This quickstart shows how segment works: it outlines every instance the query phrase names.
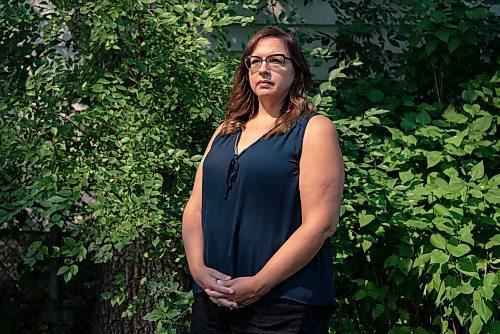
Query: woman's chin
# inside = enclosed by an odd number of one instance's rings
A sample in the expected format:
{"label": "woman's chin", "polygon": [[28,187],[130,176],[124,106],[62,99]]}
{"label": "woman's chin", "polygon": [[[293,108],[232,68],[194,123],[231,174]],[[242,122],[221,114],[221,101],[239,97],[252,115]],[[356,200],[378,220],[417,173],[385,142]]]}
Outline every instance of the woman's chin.
{"label": "woman's chin", "polygon": [[275,91],[269,90],[258,90],[256,93],[257,97],[260,99],[267,99],[265,100],[272,99],[276,99],[277,101],[281,100],[279,94],[278,95]]}

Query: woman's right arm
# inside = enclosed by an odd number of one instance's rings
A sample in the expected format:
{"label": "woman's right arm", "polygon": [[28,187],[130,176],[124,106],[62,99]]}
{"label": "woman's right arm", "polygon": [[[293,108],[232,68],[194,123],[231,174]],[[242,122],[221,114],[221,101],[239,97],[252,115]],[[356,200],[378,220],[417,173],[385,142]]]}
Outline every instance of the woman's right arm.
{"label": "woman's right arm", "polygon": [[223,295],[229,295],[233,293],[232,289],[225,287],[221,284],[217,284],[217,280],[229,280],[231,277],[214,269],[206,267],[203,257],[203,237],[201,221],[202,191],[202,171],[205,158],[217,134],[220,132],[222,125],[217,128],[209,143],[197,170],[193,188],[191,195],[184,209],[182,223],[182,236],[190,272],[194,280],[205,290],[207,289],[216,291]]}

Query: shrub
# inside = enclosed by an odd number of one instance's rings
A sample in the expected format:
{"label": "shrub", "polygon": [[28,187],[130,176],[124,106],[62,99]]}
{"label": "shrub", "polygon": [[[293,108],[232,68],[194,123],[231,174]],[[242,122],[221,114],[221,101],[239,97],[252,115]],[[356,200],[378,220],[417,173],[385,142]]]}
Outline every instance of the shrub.
{"label": "shrub", "polygon": [[[448,105],[444,112],[439,104],[421,104],[405,114],[397,125],[388,116],[389,110],[372,109],[357,117],[337,120],[347,175],[340,224],[332,242],[335,250],[336,286],[340,304],[334,318],[334,332],[362,333],[366,332],[415,333],[439,332],[444,333],[493,333],[499,330],[498,313],[500,276],[499,191],[497,126],[499,122],[497,111],[500,106],[498,71],[491,80],[482,74],[466,84],[461,105]],[[322,108],[323,99],[316,98]],[[325,84],[325,96],[329,87]]]}

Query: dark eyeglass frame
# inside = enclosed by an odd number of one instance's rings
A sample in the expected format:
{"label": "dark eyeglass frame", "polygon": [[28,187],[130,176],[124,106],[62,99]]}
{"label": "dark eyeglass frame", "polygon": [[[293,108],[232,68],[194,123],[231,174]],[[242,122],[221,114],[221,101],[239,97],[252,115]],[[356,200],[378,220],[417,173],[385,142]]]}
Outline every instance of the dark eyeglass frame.
{"label": "dark eyeglass frame", "polygon": [[267,60],[271,57],[276,56],[282,56],[285,60],[283,63],[284,66],[286,62],[286,60],[291,60],[293,63],[293,58],[289,57],[288,57],[284,54],[279,53],[277,54],[272,54],[268,56],[264,59],[258,56],[246,56],[244,59],[244,63],[246,67],[249,71],[252,71],[251,67],[251,61],[248,61],[253,58],[255,59],[256,58],[260,60],[260,64],[258,68],[254,70],[253,71],[255,72],[259,70],[264,62],[266,63],[266,68],[270,70],[269,64]]}

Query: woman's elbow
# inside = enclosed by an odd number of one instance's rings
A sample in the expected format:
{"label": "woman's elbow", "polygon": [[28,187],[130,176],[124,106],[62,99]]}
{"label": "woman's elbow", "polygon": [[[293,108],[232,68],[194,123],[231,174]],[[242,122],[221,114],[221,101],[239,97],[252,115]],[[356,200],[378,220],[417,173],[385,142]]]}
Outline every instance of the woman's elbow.
{"label": "woman's elbow", "polygon": [[337,226],[337,221],[332,221],[331,223],[326,226],[324,231],[325,239],[332,237],[336,230]]}

